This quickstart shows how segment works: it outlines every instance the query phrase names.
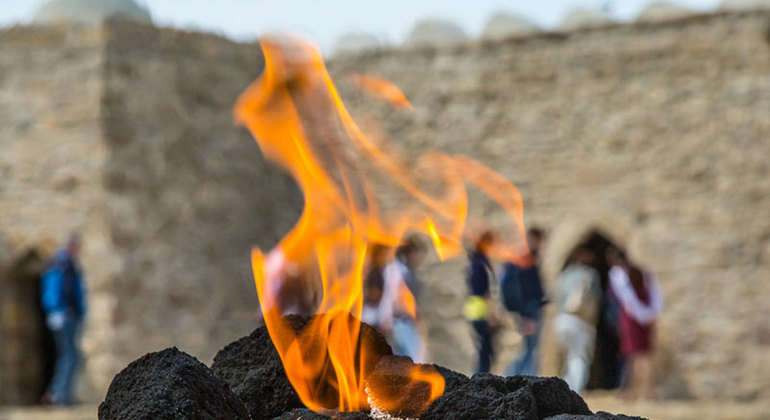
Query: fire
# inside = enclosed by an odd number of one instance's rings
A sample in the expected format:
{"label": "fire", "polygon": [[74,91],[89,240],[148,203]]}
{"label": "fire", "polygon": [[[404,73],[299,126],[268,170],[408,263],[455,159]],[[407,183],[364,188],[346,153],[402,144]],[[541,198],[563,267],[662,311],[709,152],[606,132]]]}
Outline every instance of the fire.
{"label": "fire", "polygon": [[[270,38],[261,42],[266,64],[263,75],[242,94],[235,107],[236,120],[251,131],[264,155],[287,170],[295,179],[305,197],[304,210],[293,229],[267,255],[256,249],[251,253],[255,282],[267,328],[281,357],[288,377],[304,404],[315,411],[330,409],[353,411],[368,408],[366,380],[380,357],[363,332],[360,318],[367,250],[373,243],[396,246],[407,233],[423,233],[430,237],[441,259],[461,253],[468,206],[466,182],[476,186],[500,204],[510,216],[514,227],[505,237],[520,240],[523,236],[521,199],[514,186],[488,168],[468,158],[433,152],[425,154],[413,162],[405,162],[376,144],[356,123],[344,105],[316,47],[291,38]],[[320,291],[314,317],[303,330],[297,331],[282,317],[281,288],[287,276],[298,276]],[[434,368],[421,366],[410,374],[411,385],[427,387],[425,406],[443,393],[444,379]],[[409,103],[397,87],[382,79],[359,75],[358,84],[371,91],[379,92],[395,106],[406,107]],[[407,291],[399,296],[412,313],[416,311],[414,297]],[[510,258],[516,254],[513,247],[500,247],[497,253]]]}

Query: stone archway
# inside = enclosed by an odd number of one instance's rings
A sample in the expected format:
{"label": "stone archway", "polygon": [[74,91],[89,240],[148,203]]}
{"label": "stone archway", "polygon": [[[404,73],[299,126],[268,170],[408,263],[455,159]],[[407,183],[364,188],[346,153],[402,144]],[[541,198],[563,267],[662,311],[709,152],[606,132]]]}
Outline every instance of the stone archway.
{"label": "stone archway", "polygon": [[[604,255],[605,250],[612,245],[627,251],[631,244],[632,236],[631,224],[610,212],[595,211],[588,213],[571,215],[556,227],[549,236],[541,265],[546,289],[553,290],[558,276],[563,269],[574,249],[581,245],[586,245],[597,253],[597,269],[602,277],[602,286],[608,287],[607,271],[608,267]],[[619,373],[619,361],[617,357],[617,337],[615,327],[607,324],[606,319],[601,319],[597,328],[597,344],[588,385],[589,388],[615,388]],[[557,310],[552,304],[546,308],[544,344],[541,348],[543,364],[542,374],[560,375],[562,366],[560,350],[551,332],[551,322]]]}
{"label": "stone archway", "polygon": [[0,405],[22,405],[38,403],[46,385],[52,374],[55,352],[52,339],[47,330],[40,302],[40,278],[45,265],[44,260],[36,250],[30,250],[18,256],[0,275],[0,339],[3,345],[0,349]]}

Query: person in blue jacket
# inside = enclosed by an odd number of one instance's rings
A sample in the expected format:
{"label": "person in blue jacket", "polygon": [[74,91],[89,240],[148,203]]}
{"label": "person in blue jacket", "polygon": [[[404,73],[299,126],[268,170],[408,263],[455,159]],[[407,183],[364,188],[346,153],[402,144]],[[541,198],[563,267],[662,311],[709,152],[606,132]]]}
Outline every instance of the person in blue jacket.
{"label": "person in blue jacket", "polygon": [[86,292],[82,271],[78,262],[81,241],[79,235],[71,235],[55,254],[42,277],[41,292],[41,303],[46,316],[46,323],[53,336],[56,349],[56,358],[53,376],[43,397],[43,403],[58,405],[72,405],[76,373],[81,358],[77,343],[79,333],[86,311]]}
{"label": "person in blue jacket", "polygon": [[493,336],[498,323],[496,307],[491,299],[490,280],[491,266],[487,254],[494,241],[494,232],[486,231],[481,234],[469,255],[470,263],[467,272],[467,283],[469,290],[469,295],[463,307],[463,314],[470,323],[475,333],[475,338],[478,355],[478,361],[476,367],[476,373],[486,373],[490,371],[492,360],[494,356],[493,341]]}
{"label": "person in blue jacket", "polygon": [[540,275],[538,261],[545,237],[544,233],[540,228],[533,227],[527,230],[527,238],[529,249],[528,264],[522,265],[517,265],[511,262],[505,264],[501,281],[501,297],[505,308],[509,311],[517,314],[517,324],[519,331],[523,337],[523,347],[519,356],[510,363],[505,372],[506,376],[521,375],[538,375],[538,365],[536,352],[541,332],[541,308],[546,303]]}

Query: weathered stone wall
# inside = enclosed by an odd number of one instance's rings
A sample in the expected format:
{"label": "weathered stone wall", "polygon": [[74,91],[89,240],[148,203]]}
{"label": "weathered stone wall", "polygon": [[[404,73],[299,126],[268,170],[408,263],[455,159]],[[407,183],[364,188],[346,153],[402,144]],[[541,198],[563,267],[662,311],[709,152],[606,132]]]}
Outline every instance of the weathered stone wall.
{"label": "weathered stone wall", "polygon": [[239,44],[214,36],[182,32],[114,21],[107,28],[105,77],[101,111],[108,157],[104,170],[105,200],[114,252],[119,260],[113,273],[113,293],[117,301],[114,317],[114,354],[123,364],[152,349],[175,345],[207,361],[228,342],[248,333],[257,325],[257,300],[250,263],[250,250],[256,245],[270,248],[292,225],[301,210],[301,197],[289,178],[263,160],[256,143],[243,128],[234,126],[232,108],[239,94],[258,76],[263,64],[257,44]]}
{"label": "weathered stone wall", "polygon": [[[20,257],[30,248],[47,255],[67,233],[78,229],[84,236],[83,266],[88,278],[90,310],[83,341],[86,358],[86,380],[81,397],[99,400],[113,375],[131,360],[151,350],[176,345],[206,361],[225,344],[251,331],[257,324],[257,302],[249,256],[252,246],[271,247],[293,224],[302,206],[301,196],[290,179],[264,161],[253,138],[233,124],[232,107],[241,91],[261,72],[262,60],[257,45],[240,44],[210,35],[187,33],[112,20],[100,28],[59,27],[11,28],[2,33],[0,68],[1,97],[0,168],[4,180],[0,186],[0,233],[4,238],[4,250]],[[15,260],[4,255],[0,262],[9,267]]]}
{"label": "weathered stone wall", "polygon": [[[45,29],[14,27],[0,30],[0,176],[0,233],[5,239],[1,271],[16,265],[29,251],[36,251],[42,256],[48,256],[69,231],[80,230],[85,240],[83,258],[90,288],[91,315],[84,339],[84,348],[90,354],[89,365],[100,366],[108,356],[111,332],[109,304],[112,300],[109,277],[111,256],[104,212],[104,193],[101,176],[107,153],[103,143],[99,115],[102,81],[104,33],[99,29],[53,27]],[[4,347],[9,348],[19,343],[13,343],[14,337],[2,337]],[[17,302],[19,310],[29,309],[35,302]],[[30,397],[15,396],[11,402],[26,402]],[[16,280],[8,278],[1,282],[7,285]],[[28,317],[31,313],[24,311],[21,316]]]}
{"label": "weathered stone wall", "polygon": [[[496,42],[470,43],[450,48],[378,51],[337,59],[330,66],[339,81],[352,71],[387,77],[401,87],[416,109],[404,114],[376,106],[358,107],[359,112],[382,116],[393,139],[410,151],[429,147],[465,154],[482,161],[517,184],[524,198],[526,220],[546,227],[552,232],[543,267],[551,283],[569,250],[594,228],[602,231],[658,275],[667,296],[667,306],[659,325],[658,364],[664,386],[683,380],[690,393],[700,397],[724,396],[742,398],[766,396],[770,357],[770,219],[765,215],[770,207],[770,76],[769,13],[705,15],[661,24],[622,25],[602,29],[538,35]],[[452,368],[469,372],[474,362],[469,330],[458,311],[466,292],[462,273],[463,261],[426,269],[425,279],[430,285],[423,307],[427,314],[433,359]],[[505,333],[497,372],[509,361],[518,337]],[[348,99],[356,96],[341,83]],[[488,213],[492,221],[501,215]]]}
{"label": "weathered stone wall", "polygon": [[[551,283],[569,250],[589,231],[599,229],[658,274],[669,301],[659,327],[659,365],[664,385],[681,381],[695,396],[767,397],[769,332],[770,219],[764,216],[770,200],[770,120],[765,116],[770,100],[768,13],[695,16],[686,20],[542,35],[435,49],[392,50],[342,57],[329,65],[357,114],[379,114],[392,138],[410,152],[429,147],[476,157],[516,183],[524,196],[527,221],[549,227],[551,235],[543,267]],[[207,361],[219,347],[255,326],[256,300],[247,253],[254,243],[268,248],[293,224],[302,202],[291,181],[264,161],[245,130],[233,126],[231,108],[239,93],[255,78],[262,64],[256,47],[216,37],[112,21],[102,28],[14,28],[3,31],[0,40],[0,235],[8,252],[19,257],[29,248],[49,252],[65,233],[78,228],[86,237],[83,260],[89,280],[91,312],[84,339],[89,379],[98,399],[114,373],[139,354],[173,344]],[[426,267],[425,310],[434,360],[457,370],[470,371],[474,354],[469,329],[458,313],[465,294],[462,261]],[[363,104],[344,80],[353,71],[381,75],[396,81],[414,104],[414,111],[405,113]],[[511,328],[501,337],[497,373],[516,350],[518,338]],[[493,221],[501,215],[481,209]]]}

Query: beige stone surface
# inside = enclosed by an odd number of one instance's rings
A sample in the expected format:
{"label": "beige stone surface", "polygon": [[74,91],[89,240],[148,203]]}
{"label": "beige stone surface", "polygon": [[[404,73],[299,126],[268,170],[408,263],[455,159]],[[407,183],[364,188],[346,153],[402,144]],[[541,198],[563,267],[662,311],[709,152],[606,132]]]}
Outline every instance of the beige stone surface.
{"label": "beige stone surface", "polygon": [[[524,196],[527,222],[546,226],[552,234],[543,265],[547,281],[552,281],[569,250],[594,228],[609,236],[658,275],[668,299],[658,333],[661,389],[677,385],[698,398],[767,399],[770,358],[770,218],[763,217],[770,205],[770,118],[770,47],[767,40],[768,12],[705,15],[645,25],[617,25],[593,30],[542,34],[509,40],[456,44],[445,48],[391,49],[340,57],[329,65],[355,115],[381,116],[384,130],[409,153],[431,147],[475,157],[516,183]],[[207,362],[220,347],[255,327],[256,300],[248,257],[252,244],[268,248],[294,223],[302,201],[290,180],[262,159],[255,144],[244,130],[233,126],[231,108],[239,93],[256,77],[262,64],[256,45],[238,44],[220,37],[111,21],[101,29],[66,27],[3,29],[0,35],[0,233],[11,261],[31,248],[49,253],[63,235],[77,228],[85,238],[83,260],[90,288],[90,316],[83,342],[87,357],[85,389],[91,400],[99,400],[114,373],[141,354],[173,344]],[[461,259],[444,264],[428,263],[423,271],[427,287],[423,303],[434,362],[469,373],[474,355],[469,329],[459,312],[466,290]],[[396,112],[362,99],[345,77],[352,72],[363,72],[392,79],[415,105],[412,112]],[[517,349],[519,338],[508,321],[495,370],[499,374]],[[474,202],[473,209],[494,222],[502,218],[493,208]],[[555,373],[550,360],[545,373]]]}
{"label": "beige stone surface", "polygon": [[[770,206],[770,121],[765,114],[770,104],[770,46],[767,40],[767,12],[699,16],[643,26],[617,25],[598,30],[566,33],[561,38],[546,34],[515,42],[489,42],[425,51],[388,50],[334,61],[330,67],[339,80],[350,71],[370,73],[392,79],[415,105],[412,113],[396,113],[379,106],[360,106],[357,113],[382,116],[393,139],[407,150],[436,148],[477,158],[516,183],[523,194],[526,221],[547,227],[551,235],[543,266],[548,283],[552,281],[571,248],[593,229],[603,232],[659,276],[668,301],[658,329],[660,381],[665,389],[676,386],[698,397],[768,398],[768,345],[770,276],[770,219],[762,216]],[[458,311],[466,291],[462,261],[426,268],[424,276],[430,290],[423,305],[429,325],[431,352],[436,362],[469,373],[474,359],[469,330]],[[517,334],[507,331],[500,339],[501,354],[495,369],[499,374],[518,346]],[[558,373],[551,358],[547,358],[546,373]],[[491,221],[501,215],[486,212]],[[352,88],[343,95],[357,97]]]}

